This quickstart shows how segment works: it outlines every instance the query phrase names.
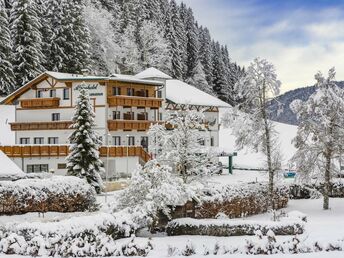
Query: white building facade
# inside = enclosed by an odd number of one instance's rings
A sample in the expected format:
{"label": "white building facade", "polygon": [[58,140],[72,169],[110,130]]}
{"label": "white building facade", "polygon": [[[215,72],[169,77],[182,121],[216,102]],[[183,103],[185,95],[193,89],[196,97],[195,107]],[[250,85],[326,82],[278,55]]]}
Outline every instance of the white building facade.
{"label": "white building facade", "polygon": [[11,129],[15,134],[15,145],[0,146],[2,150],[26,173],[48,171],[64,175],[66,171],[66,157],[68,153],[68,138],[71,133],[70,125],[78,95],[81,88],[86,88],[89,92],[96,116],[95,121],[96,125],[95,130],[102,138],[103,146],[100,151],[109,178],[129,176],[138,164],[144,164],[150,157],[148,147],[149,140],[147,134],[149,127],[152,123],[163,123],[166,110],[171,109],[179,109],[187,105],[197,109],[206,108],[205,116],[209,126],[208,130],[203,132],[204,136],[204,144],[208,146],[219,146],[219,107],[229,107],[229,105],[189,85],[171,78],[167,75],[153,68],[150,68],[134,76],[118,75],[107,77],[49,72],[44,73],[20,88],[3,100],[2,104],[15,106],[15,122],[10,123]]}

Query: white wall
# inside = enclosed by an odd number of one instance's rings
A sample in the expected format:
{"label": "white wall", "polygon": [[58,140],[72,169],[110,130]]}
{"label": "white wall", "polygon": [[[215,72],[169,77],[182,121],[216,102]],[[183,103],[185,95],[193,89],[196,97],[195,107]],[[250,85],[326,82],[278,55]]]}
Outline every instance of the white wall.
{"label": "white wall", "polygon": [[15,120],[15,106],[13,105],[0,105],[0,145],[10,145],[15,144],[15,134],[11,129],[9,123],[14,122]]}

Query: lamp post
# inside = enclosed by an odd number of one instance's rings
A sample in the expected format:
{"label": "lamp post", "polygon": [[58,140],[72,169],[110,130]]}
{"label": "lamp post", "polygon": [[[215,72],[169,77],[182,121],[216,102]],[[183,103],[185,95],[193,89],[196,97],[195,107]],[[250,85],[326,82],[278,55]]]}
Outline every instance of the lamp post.
{"label": "lamp post", "polygon": [[127,135],[126,134],[127,142],[127,154],[126,167],[126,171],[128,177],[129,174],[129,137],[131,136]]}

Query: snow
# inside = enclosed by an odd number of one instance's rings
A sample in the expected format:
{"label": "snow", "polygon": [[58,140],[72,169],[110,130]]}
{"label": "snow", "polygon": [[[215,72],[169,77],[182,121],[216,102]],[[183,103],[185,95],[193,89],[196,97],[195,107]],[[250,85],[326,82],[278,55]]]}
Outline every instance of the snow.
{"label": "snow", "polygon": [[197,88],[179,80],[172,79],[166,81],[166,98],[171,101],[178,104],[185,104],[205,106],[210,106],[228,108],[232,106],[224,102],[219,99],[208,94],[198,89]]}
{"label": "snow", "polygon": [[[292,139],[296,136],[297,130],[297,126],[280,123],[275,122],[275,128],[279,135],[279,140],[283,157],[283,168],[288,168],[289,162],[296,150],[292,143]],[[264,168],[265,159],[263,153],[257,153],[249,149],[245,149],[238,152],[238,156],[233,158],[234,164],[235,167],[246,168]],[[236,151],[235,146],[235,136],[232,135],[232,129],[228,128],[221,127],[220,132],[220,138],[219,147],[224,149],[228,152],[232,152]],[[228,164],[228,158],[221,158],[221,160],[224,164]],[[220,118],[223,113],[227,111],[224,109],[220,109]]]}
{"label": "snow", "polygon": [[1,166],[0,173],[0,180],[3,179],[11,178],[16,177],[22,177],[26,175],[17,165],[0,150],[0,162]]}
{"label": "snow", "polygon": [[172,79],[172,77],[153,67],[151,67],[135,75],[135,77],[139,78],[140,79],[155,78],[168,79]]}

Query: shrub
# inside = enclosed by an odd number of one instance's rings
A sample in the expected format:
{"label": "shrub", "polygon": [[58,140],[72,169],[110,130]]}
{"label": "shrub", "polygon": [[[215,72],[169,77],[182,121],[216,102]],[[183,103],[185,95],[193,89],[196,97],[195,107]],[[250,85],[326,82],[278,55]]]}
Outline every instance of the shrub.
{"label": "shrub", "polygon": [[[237,218],[266,212],[268,209],[268,188],[266,184],[260,183],[247,183],[245,184],[240,184],[235,186],[229,185],[218,187],[208,189],[205,194],[196,210],[196,218],[215,218],[220,212],[230,218]],[[275,191],[275,199],[274,201],[276,210],[286,207],[288,202],[288,188],[284,186],[279,186]]]}
{"label": "shrub", "polygon": [[203,219],[200,220],[188,218],[183,219],[177,219],[170,222],[167,226],[166,230],[167,234],[171,236],[182,235],[196,235],[219,236],[231,236],[254,235],[257,230],[261,231],[264,235],[265,234],[270,231],[277,235],[287,235],[302,234],[304,231],[304,224],[298,221],[296,222],[289,221],[277,222],[252,222],[245,220],[225,220]]}
{"label": "shrub", "polygon": [[[300,184],[291,184],[289,187],[289,198],[292,199],[315,199],[320,198],[324,188],[324,184],[322,183],[316,182],[318,183]],[[333,182],[330,185],[329,197],[336,198],[344,198],[344,182],[340,180]]]}
{"label": "shrub", "polygon": [[84,180],[74,177],[54,176],[50,178],[40,179],[23,179],[15,181],[4,181],[0,182],[0,214],[6,214],[10,215],[15,214],[20,214],[30,212],[71,212],[93,210],[97,209],[96,200],[96,194],[92,187]]}

